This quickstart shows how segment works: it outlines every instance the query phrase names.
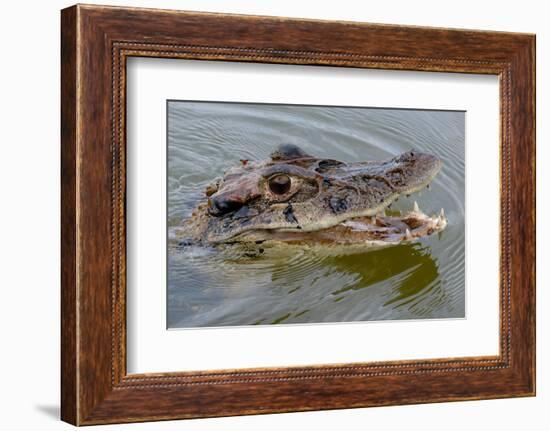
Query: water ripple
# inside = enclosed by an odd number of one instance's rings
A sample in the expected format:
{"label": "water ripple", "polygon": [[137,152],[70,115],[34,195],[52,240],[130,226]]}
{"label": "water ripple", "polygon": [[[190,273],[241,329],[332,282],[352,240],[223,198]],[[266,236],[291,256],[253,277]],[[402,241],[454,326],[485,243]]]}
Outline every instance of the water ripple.
{"label": "water ripple", "polygon": [[326,248],[282,247],[265,250],[263,254],[250,255],[230,246],[223,251],[200,247],[170,248],[168,256],[168,325],[174,327],[331,322],[371,320],[464,317],[464,213],[464,145],[465,117],[463,112],[241,104],[226,103],[170,102],[168,140],[168,218],[169,230],[177,226],[189,214],[200,197],[205,186],[241,159],[264,159],[279,143],[295,143],[311,154],[348,161],[388,158],[412,148],[436,154],[444,161],[444,167],[427,192],[401,199],[394,205],[394,209],[410,209],[415,199],[426,213],[437,213],[443,206],[449,220],[448,228],[439,235],[427,238],[417,243],[364,252]]}

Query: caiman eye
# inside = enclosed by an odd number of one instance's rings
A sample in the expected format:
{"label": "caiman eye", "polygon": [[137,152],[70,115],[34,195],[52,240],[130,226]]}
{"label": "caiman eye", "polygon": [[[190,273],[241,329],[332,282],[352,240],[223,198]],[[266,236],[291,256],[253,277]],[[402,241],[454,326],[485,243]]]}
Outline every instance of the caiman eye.
{"label": "caiman eye", "polygon": [[275,194],[279,195],[283,195],[289,191],[291,187],[291,180],[289,176],[285,175],[277,175],[269,179],[269,189]]}

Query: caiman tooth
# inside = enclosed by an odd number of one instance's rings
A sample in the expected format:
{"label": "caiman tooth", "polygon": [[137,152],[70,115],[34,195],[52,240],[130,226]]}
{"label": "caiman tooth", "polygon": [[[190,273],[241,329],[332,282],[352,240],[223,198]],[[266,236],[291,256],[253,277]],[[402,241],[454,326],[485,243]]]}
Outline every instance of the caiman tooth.
{"label": "caiman tooth", "polygon": [[407,227],[405,234],[405,236],[407,240],[411,240],[413,238],[411,233],[409,229]]}
{"label": "caiman tooth", "polygon": [[419,213],[420,211],[418,204],[415,200],[413,206],[413,212]]}
{"label": "caiman tooth", "polygon": [[439,226],[444,224],[446,220],[443,208],[442,208],[439,215],[436,220],[436,225]]}

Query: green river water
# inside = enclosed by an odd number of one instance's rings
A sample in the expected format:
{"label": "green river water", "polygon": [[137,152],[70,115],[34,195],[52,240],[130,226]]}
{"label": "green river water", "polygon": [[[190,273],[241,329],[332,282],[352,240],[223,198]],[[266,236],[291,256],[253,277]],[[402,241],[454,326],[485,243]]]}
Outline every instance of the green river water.
{"label": "green river water", "polygon": [[464,148],[465,144],[465,112],[443,111],[202,102],[168,101],[168,238],[201,198],[205,185],[242,159],[264,160],[279,143],[294,143],[312,155],[347,161],[389,158],[408,150],[414,149],[438,155],[443,161],[443,168],[427,191],[397,201],[391,209],[409,210],[415,199],[426,214],[438,213],[443,206],[449,225],[443,232],[414,243],[374,250],[346,251],[285,247],[252,257],[206,247],[168,248],[168,328],[343,322],[406,319],[457,318],[465,316],[465,210],[464,206],[465,190]]}

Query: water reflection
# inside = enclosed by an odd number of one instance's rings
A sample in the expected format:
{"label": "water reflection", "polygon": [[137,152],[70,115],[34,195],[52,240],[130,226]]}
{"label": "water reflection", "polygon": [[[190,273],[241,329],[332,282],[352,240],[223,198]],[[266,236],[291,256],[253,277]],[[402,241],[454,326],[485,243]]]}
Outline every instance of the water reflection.
{"label": "water reflection", "polygon": [[364,289],[381,282],[393,279],[394,287],[391,291],[392,295],[383,305],[387,306],[394,303],[394,308],[401,307],[412,301],[430,287],[433,281],[437,279],[439,274],[436,262],[431,255],[428,247],[423,247],[418,244],[405,244],[399,246],[381,249],[366,253],[347,256],[338,256],[326,260],[324,264],[333,266],[335,270],[351,272],[359,275],[358,281],[352,285],[331,292],[337,296],[351,290]]}
{"label": "water reflection", "polygon": [[[294,246],[268,248],[260,253],[234,246],[221,250],[198,251],[198,247],[186,248],[172,251],[172,264],[177,266],[177,258],[186,261],[197,260],[191,264],[195,271],[183,271],[178,284],[185,287],[188,300],[183,302],[176,300],[182,296],[177,291],[170,301],[170,306],[178,312],[170,315],[188,315],[193,323],[204,322],[199,326],[213,326],[255,324],[305,323],[312,321],[329,322],[388,319],[393,317],[398,309],[400,316],[415,318],[426,316],[445,300],[446,296],[441,282],[436,259],[432,256],[430,247],[415,242],[366,252],[344,253],[340,250],[316,248],[304,249]],[[190,321],[184,319],[171,322],[173,327],[190,326]],[[192,301],[193,290],[200,286],[200,301]],[[425,305],[427,298],[431,304],[427,314]]]}

